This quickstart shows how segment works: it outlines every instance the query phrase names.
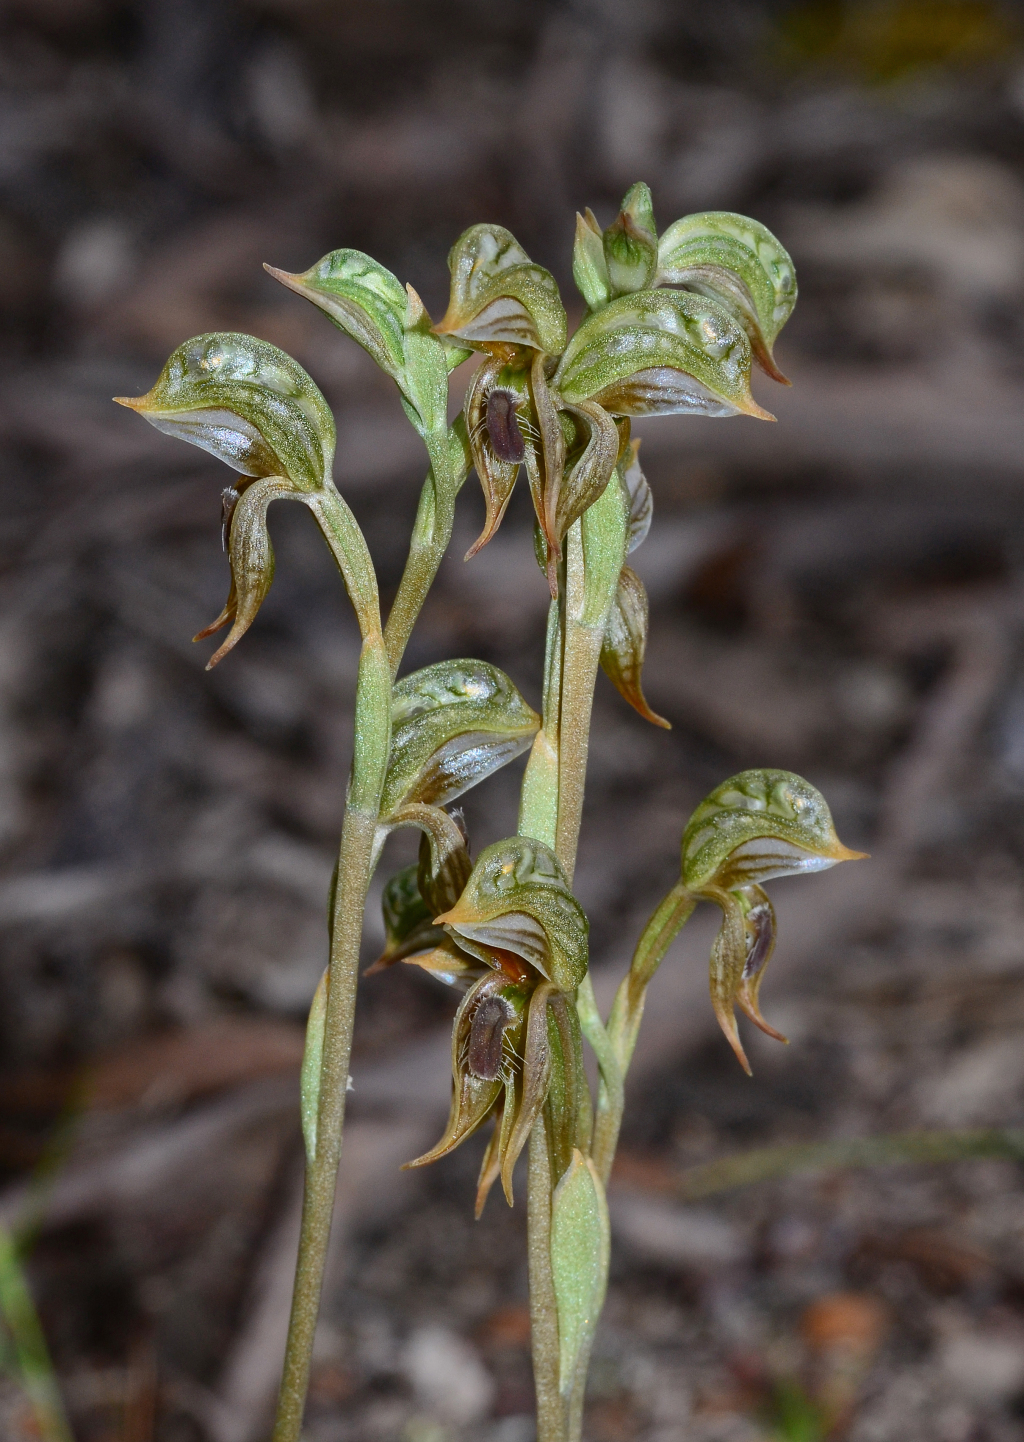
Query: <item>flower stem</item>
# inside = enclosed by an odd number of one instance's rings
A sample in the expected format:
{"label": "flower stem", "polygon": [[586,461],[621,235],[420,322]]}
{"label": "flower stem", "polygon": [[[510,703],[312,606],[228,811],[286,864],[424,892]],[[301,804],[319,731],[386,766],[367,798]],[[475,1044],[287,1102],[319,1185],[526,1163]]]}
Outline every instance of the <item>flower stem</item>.
{"label": "flower stem", "polygon": [[348,809],[341,841],[330,965],[330,981],[324,1039],[315,1157],[307,1163],[297,1269],[273,1442],[299,1442],[333,1212],[336,1181],[341,1149],[357,986],[363,912],[369,880],[377,815]]}
{"label": "flower stem", "polygon": [[537,1403],[537,1442],[565,1442],[568,1417],[565,1401],[559,1389],[559,1341],[557,1312],[550,1258],[551,1214],[553,1186],[547,1134],[543,1121],[539,1119],[531,1134],[529,1148],[528,1193],[528,1249],[532,1353]]}
{"label": "flower stem", "polygon": [[623,561],[628,520],[628,499],[618,478],[614,476],[601,497],[570,530],[566,540],[565,621],[559,728],[560,735],[558,817],[555,850],[571,882],[574,870],[583,803],[593,696],[607,619],[615,596]]}
{"label": "flower stem", "polygon": [[658,905],[639,939],[629,971],[618,988],[606,1030],[605,1043],[601,1050],[591,1034],[595,1029],[592,1016],[581,1014],[581,1021],[598,1057],[601,1073],[592,1156],[602,1181],[606,1184],[610,1175],[622,1120],[624,1101],[624,1083],[642,1019],[648,985],[670,945],[694,909],[697,899],[680,884],[675,885]]}
{"label": "flower stem", "polygon": [[[614,598],[624,554],[628,508],[621,484],[614,478],[601,497],[570,530],[565,542],[557,599],[552,602],[548,622],[542,728],[535,740],[523,784],[519,831],[553,847],[570,881],[574,870],[583,801],[593,695],[606,622]],[[528,1216],[533,1361],[538,1413],[538,1442],[571,1442],[580,1436],[586,1364],[582,1358],[578,1378],[569,1397],[559,1391],[559,1332],[550,1253],[554,1153],[579,1145],[585,1149],[590,1141],[591,1102],[583,1070],[579,1027],[567,1010],[562,1016],[562,1062],[566,1083],[558,1103],[551,1097],[531,1135]],[[581,990],[584,1004],[578,1019],[597,1049],[604,1034],[587,977]],[[573,1116],[554,1116],[551,1109],[557,1105]],[[604,1053],[609,1067],[614,1059],[605,1039]]]}
{"label": "flower stem", "polygon": [[346,504],[334,489],[320,494],[312,507],[344,578],[364,636],[356,691],[354,757],[341,839],[332,917],[327,1004],[319,1085],[315,1154],[307,1160],[297,1268],[273,1442],[299,1442],[332,1219],[338,1166],[341,1152],[365,901],[372,873],[380,797],[390,748],[391,673],[381,627],[375,575],[365,542]]}
{"label": "flower stem", "polygon": [[534,740],[522,786],[518,833],[543,842],[554,848],[556,836],[559,798],[559,728],[562,670],[563,635],[562,606],[559,599],[553,599],[549,607],[546,641],[542,725]]}
{"label": "flower stem", "polygon": [[464,422],[460,416],[450,430],[427,436],[426,442],[432,465],[422,489],[405,568],[384,631],[392,677],[396,676],[411,633],[450,541],[453,526],[455,499],[469,472],[470,460]]}

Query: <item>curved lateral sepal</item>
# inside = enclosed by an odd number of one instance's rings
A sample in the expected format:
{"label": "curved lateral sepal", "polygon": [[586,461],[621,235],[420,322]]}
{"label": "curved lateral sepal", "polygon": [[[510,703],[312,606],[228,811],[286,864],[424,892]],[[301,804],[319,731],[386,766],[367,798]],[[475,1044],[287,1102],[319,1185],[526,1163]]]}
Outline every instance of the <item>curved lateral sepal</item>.
{"label": "curved lateral sepal", "polygon": [[737,897],[742,908],[746,935],[746,954],[740,982],[736,994],[736,1003],[755,1025],[773,1039],[785,1043],[789,1040],[765,1020],[760,1011],[758,995],[761,981],[774,949],[777,930],[777,924],[773,906],[767,894],[759,886],[750,886],[738,892]]}
{"label": "curved lateral sepal", "polygon": [[565,410],[582,419],[590,433],[583,453],[563,478],[556,497],[554,529],[560,544],[575,521],[601,497],[614,474],[619,452],[619,433],[611,416],[595,403],[585,401],[578,404],[566,403]]}
{"label": "curved lateral sepal", "polygon": [[272,584],[275,572],[275,556],[267,525],[267,512],[271,502],[280,499],[304,500],[286,478],[273,476],[252,482],[243,492],[232,512],[229,535],[229,552],[232,577],[228,600],[220,616],[209,626],[200,631],[193,639],[200,640],[213,633],[230,620],[232,624],[228,635],[206,664],[206,670],[212,669],[235,647],[252,624]]}
{"label": "curved lateral sepal", "polygon": [[550,998],[557,994],[557,988],[546,981],[536,988],[531,997],[527,1014],[522,1072],[518,1082],[517,1104],[513,1122],[507,1136],[503,1137],[500,1172],[504,1193],[509,1206],[513,1205],[512,1179],[514,1167],[544,1106],[550,1081],[552,1061],[549,1042],[547,1014]]}
{"label": "curved lateral sepal", "polygon": [[621,695],[646,720],[665,729],[671,729],[671,723],[653,711],[647,703],[642,687],[642,674],[647,642],[649,611],[646,590],[637,574],[627,565],[622,568],[616,595],[607,620],[600,658],[600,664]]}
{"label": "curved lateral sepal", "polygon": [[501,985],[501,979],[491,974],[478,981],[467,993],[460,1004],[453,1027],[452,1050],[453,1093],[448,1123],[444,1133],[436,1146],[418,1158],[404,1164],[403,1170],[427,1165],[450,1153],[483,1123],[500,1095],[504,1085],[502,1077],[486,1078],[474,1075],[465,1064],[465,1053],[468,1046],[473,1013],[482,1000],[492,991]]}

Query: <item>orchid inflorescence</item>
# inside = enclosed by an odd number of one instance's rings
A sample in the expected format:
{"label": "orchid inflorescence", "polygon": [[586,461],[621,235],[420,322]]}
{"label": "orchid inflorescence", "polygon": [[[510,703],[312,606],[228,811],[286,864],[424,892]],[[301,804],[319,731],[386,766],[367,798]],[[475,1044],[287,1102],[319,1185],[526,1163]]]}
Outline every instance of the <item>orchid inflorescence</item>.
{"label": "orchid inflorescence", "polygon": [[[411,963],[462,994],[452,1030],[452,1112],[441,1140],[411,1167],[444,1157],[491,1118],[477,1192],[477,1215],[496,1180],[512,1204],[514,1165],[528,1143],[531,1302],[540,1442],[578,1438],[588,1354],[606,1283],[610,1237],[604,1196],[621,1122],[624,1085],[651,976],[699,900],[714,901],[724,916],[710,960],[712,1006],[724,1033],[748,1072],[733,1008],[780,1040],[761,1014],[758,993],[775,941],[775,913],[762,883],[858,857],[839,843],[823,796],[787,771],[748,770],[723,783],[695,810],[683,834],[680,878],[646,925],[607,1020],[600,1018],[589,976],[588,919],[572,892],[593,689],[599,665],[642,717],[665,728],[642,692],[649,609],[643,582],[625,561],[651,528],[652,502],[630,421],[663,414],[773,419],[750,394],[752,364],[783,383],[772,348],[797,299],[793,262],[760,223],[725,211],[684,216],[658,237],[648,186],[632,186],[615,221],[603,230],[589,209],[577,222],[572,274],[588,309],[572,336],[556,280],[500,225],[473,225],[452,247],[449,309],[434,325],[415,291],[360,251],[334,250],[302,275],[266,268],[359,343],[396,384],[404,410],[430,458],[404,574],[384,626],[375,573],[363,536],[332,478],[336,428],[328,404],[306,372],[277,347],[243,334],[206,334],[179,346],[146,396],[121,400],[158,428],[210,451],[239,474],[222,495],[222,524],[232,581],[223,612],[196,639],[231,626],[208,665],[219,663],[252,624],[274,577],[274,556],[266,521],[272,500],[295,499],[311,510],[343,575],[363,636],[355,701],[355,748],[339,857],[329,903],[330,962],[311,1005],[302,1078],[302,1121],[308,1161],[299,1262],[274,1442],[298,1442],[341,1143],[364,905],[370,880],[391,831],[412,827],[422,833],[418,861],[390,878],[383,893],[386,946],[370,971]],[[540,715],[499,668],[470,658],[442,661],[397,679],[408,637],[451,538],[455,499],[472,467],[482,483],[486,519],[467,561],[495,536],[523,468],[536,512],[535,551],[551,595]],[[458,799],[463,792],[527,751],[518,833],[485,847],[473,862]],[[455,422],[448,424],[449,375],[476,352],[481,356]],[[584,1036],[596,1053],[600,1081],[594,1098],[583,1065]]]}

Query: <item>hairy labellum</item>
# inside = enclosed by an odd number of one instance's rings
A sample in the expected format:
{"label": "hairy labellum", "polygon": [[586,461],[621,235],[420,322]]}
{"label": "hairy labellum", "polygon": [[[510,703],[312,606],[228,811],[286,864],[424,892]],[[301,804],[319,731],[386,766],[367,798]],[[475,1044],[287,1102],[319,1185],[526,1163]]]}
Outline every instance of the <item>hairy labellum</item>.
{"label": "hairy labellum", "polygon": [[748,950],[742,973],[743,981],[751,981],[757,979],[770,957],[775,937],[775,917],[770,903],[766,899],[750,907],[745,916]]}
{"label": "hairy labellum", "polygon": [[221,491],[222,515],[221,536],[222,544],[222,550],[226,552],[231,519],[240,494],[234,486],[228,486]]}
{"label": "hairy labellum", "polygon": [[488,392],[486,410],[486,423],[489,441],[497,458],[504,463],[517,464],[524,460],[525,446],[516,415],[518,397],[511,391],[495,388]]}
{"label": "hairy labellum", "polygon": [[468,1055],[468,1067],[472,1074],[484,1080],[494,1081],[501,1075],[504,1031],[513,1018],[512,1008],[501,996],[492,994],[481,1001],[474,1012],[470,1029]]}

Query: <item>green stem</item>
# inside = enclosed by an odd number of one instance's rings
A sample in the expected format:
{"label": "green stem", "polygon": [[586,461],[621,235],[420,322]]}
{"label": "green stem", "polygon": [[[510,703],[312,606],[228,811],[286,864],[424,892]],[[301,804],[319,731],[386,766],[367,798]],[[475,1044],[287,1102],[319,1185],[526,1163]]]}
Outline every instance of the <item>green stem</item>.
{"label": "green stem", "polygon": [[537,1442],[565,1442],[567,1425],[566,1404],[559,1387],[559,1341],[557,1311],[550,1257],[551,1215],[553,1187],[547,1133],[543,1121],[539,1120],[532,1130],[529,1147],[528,1192],[528,1250],[532,1353],[537,1404]]}
{"label": "green stem", "polygon": [[658,905],[639,939],[629,971],[618,988],[606,1030],[605,1056],[610,1052],[611,1058],[606,1064],[589,1031],[594,1029],[592,1020],[587,1034],[598,1056],[601,1073],[592,1155],[599,1174],[607,1186],[621,1127],[624,1103],[624,1084],[642,1019],[648,985],[672,942],[694,909],[697,900],[678,882]]}
{"label": "green stem", "polygon": [[541,728],[534,740],[522,785],[518,833],[541,841],[554,848],[556,837],[559,795],[559,727],[561,695],[563,635],[562,608],[559,599],[550,602],[547,627]]}
{"label": "green stem", "polygon": [[425,439],[432,464],[422,489],[405,568],[384,631],[392,678],[396,677],[409,638],[451,539],[456,497],[468,474],[471,463],[463,418],[460,414],[451,430],[429,434]]}
{"label": "green stem", "polygon": [[623,564],[629,512],[626,494],[616,476],[566,537],[565,628],[561,689],[558,817],[555,850],[571,882],[573,876],[582,815],[593,696],[606,626]]}
{"label": "green stem", "polygon": [[328,994],[319,1089],[315,1155],[307,1161],[297,1269],[273,1442],[299,1442],[334,1205],[334,1195],[341,1150],[365,902],[371,876],[380,797],[389,753],[391,684],[390,669],[381,629],[375,574],[362,536],[344,501],[333,489],[316,497],[313,509],[345,579],[364,637],[356,692],[354,756],[340,846],[331,928]]}
{"label": "green stem", "polygon": [[[571,882],[581,819],[593,694],[607,617],[613,601],[624,554],[629,509],[621,484],[614,478],[599,501],[570,530],[564,546],[565,561],[559,576],[559,598],[549,608],[542,727],[534,744],[523,785],[518,831],[552,845]],[[538,1442],[571,1442],[580,1436],[586,1365],[582,1359],[577,1382],[568,1398],[559,1393],[559,1338],[550,1256],[551,1202],[554,1182],[552,1148],[571,1156],[571,1146],[589,1147],[591,1127],[591,1102],[583,1069],[579,1027],[566,1011],[560,1018],[563,1094],[549,1097],[545,1110],[552,1135],[539,1123],[531,1135],[528,1223],[533,1352],[538,1411]],[[581,990],[584,1004],[578,1020],[609,1065],[613,1061],[587,978]],[[558,1106],[574,1115],[554,1116]]]}
{"label": "green stem", "polygon": [[43,1330],[18,1255],[18,1249],[10,1231],[0,1226],[0,1308],[14,1345],[22,1384],[31,1402],[39,1435],[43,1442],[72,1442],[72,1436]]}
{"label": "green stem", "polygon": [[581,521],[574,525],[566,538],[565,631],[562,665],[557,827],[554,849],[571,882],[574,873],[584,794],[592,705],[604,629],[585,623],[586,572]]}

